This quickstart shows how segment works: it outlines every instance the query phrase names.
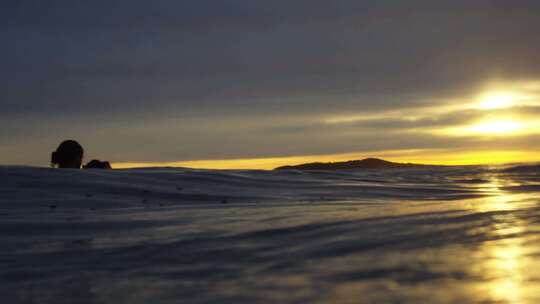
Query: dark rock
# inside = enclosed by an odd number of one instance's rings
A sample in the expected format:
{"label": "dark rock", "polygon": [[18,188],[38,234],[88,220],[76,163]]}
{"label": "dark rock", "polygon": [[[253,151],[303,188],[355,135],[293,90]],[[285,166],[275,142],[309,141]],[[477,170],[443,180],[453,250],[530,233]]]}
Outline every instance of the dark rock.
{"label": "dark rock", "polygon": [[82,167],[85,169],[113,169],[108,161],[92,160]]}

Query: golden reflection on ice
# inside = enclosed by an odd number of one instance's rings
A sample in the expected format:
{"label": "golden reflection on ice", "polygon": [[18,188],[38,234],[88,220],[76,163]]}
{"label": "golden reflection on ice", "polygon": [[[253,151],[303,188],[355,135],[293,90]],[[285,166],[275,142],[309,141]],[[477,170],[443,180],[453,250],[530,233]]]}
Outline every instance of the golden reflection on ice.
{"label": "golden reflection on ice", "polygon": [[483,184],[480,190],[489,196],[483,199],[477,204],[475,206],[476,211],[483,212],[500,211],[509,210],[513,210],[516,208],[512,203],[513,199],[511,194],[506,193],[501,189],[503,185],[502,181],[496,176],[488,176],[489,183]]}
{"label": "golden reflection on ice", "polygon": [[[495,240],[485,243],[481,250],[481,255],[484,261],[482,275],[488,279],[486,291],[489,297],[497,302],[508,303],[524,303],[524,290],[525,277],[526,266],[524,262],[526,258],[525,253],[524,241],[520,234],[525,231],[525,226],[523,222],[511,214],[506,215],[501,215],[501,221],[492,225],[490,233]],[[500,180],[496,177],[490,177],[490,183],[486,185],[485,189],[493,194],[493,196],[488,197],[483,204],[479,205],[478,211],[483,212],[514,210],[515,208],[511,202],[515,202],[511,194],[506,193],[500,189],[502,185]]]}
{"label": "golden reflection on ice", "polygon": [[486,246],[486,250],[488,254],[487,258],[486,267],[489,272],[487,276],[493,280],[487,284],[489,284],[488,290],[492,298],[497,301],[503,301],[507,303],[523,303],[523,297],[524,291],[522,287],[524,283],[524,272],[525,268],[521,261],[524,259],[524,248],[519,238],[501,240]]}

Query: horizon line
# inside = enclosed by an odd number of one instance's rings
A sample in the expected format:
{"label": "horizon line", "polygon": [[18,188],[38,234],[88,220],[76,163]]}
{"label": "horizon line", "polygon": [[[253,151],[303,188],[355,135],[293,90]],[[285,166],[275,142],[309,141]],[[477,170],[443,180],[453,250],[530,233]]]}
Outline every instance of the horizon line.
{"label": "horizon line", "polygon": [[412,150],[400,150],[369,152],[357,152],[333,154],[305,155],[295,156],[218,159],[188,160],[183,161],[155,162],[142,161],[124,162],[111,162],[114,169],[122,169],[160,167],[180,167],[198,169],[242,169],[271,170],[283,166],[319,162],[327,163],[359,160],[369,158],[377,158],[393,162],[440,166],[471,166],[475,165],[482,166],[540,162],[540,151],[508,150],[499,150],[479,151],[460,149],[416,149]]}

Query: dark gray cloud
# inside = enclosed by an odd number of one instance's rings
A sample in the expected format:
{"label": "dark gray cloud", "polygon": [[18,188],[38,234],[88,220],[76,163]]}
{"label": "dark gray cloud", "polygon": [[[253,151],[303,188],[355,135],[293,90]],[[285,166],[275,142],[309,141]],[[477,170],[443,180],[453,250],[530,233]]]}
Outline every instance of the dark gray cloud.
{"label": "dark gray cloud", "polygon": [[[170,148],[178,158],[194,158],[197,152],[209,157],[222,155],[213,143],[234,142],[226,156],[243,156],[245,150],[253,151],[251,157],[277,153],[273,148],[256,140],[235,141],[248,125],[264,134],[268,125],[258,125],[261,117],[273,116],[277,126],[287,117],[312,120],[324,114],[362,113],[431,106],[443,99],[470,95],[492,78],[507,80],[540,78],[540,22],[538,1],[427,1],[343,0],[251,1],[247,0],[147,1],[138,0],[112,1],[7,1],[0,3],[0,108],[0,129],[22,130],[0,136],[1,144],[16,146],[20,137],[30,140],[49,136],[51,140],[76,130],[91,142],[109,145],[107,153],[124,157],[141,140],[152,140],[156,147],[169,143],[173,132],[179,144]],[[141,148],[138,160],[160,160],[164,149]],[[283,153],[309,154],[314,148],[306,140],[299,140],[298,148]],[[160,120],[178,122],[166,131],[154,127]],[[150,129],[154,134],[145,139],[128,130]],[[204,130],[205,143],[199,142],[198,130]],[[228,134],[214,130],[226,123]],[[381,127],[390,127],[393,122],[379,121]],[[1,153],[6,162],[13,162],[11,156]],[[357,148],[343,144],[341,150]]]}

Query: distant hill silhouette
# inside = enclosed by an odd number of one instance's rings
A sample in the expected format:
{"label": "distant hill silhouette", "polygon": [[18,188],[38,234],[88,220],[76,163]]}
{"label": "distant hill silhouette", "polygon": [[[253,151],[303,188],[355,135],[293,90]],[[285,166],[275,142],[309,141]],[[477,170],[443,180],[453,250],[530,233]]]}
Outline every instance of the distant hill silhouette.
{"label": "distant hill silhouette", "polygon": [[325,163],[319,162],[309,163],[291,166],[283,166],[274,169],[277,170],[292,170],[290,169],[299,170],[345,170],[368,169],[388,169],[409,168],[428,167],[429,165],[416,164],[408,163],[397,163],[375,158],[368,158],[361,160],[354,160],[342,162],[333,162]]}
{"label": "distant hill silhouette", "polygon": [[532,172],[540,172],[540,164],[538,165],[524,165],[512,167],[508,168],[503,170],[503,172],[510,173]]}

